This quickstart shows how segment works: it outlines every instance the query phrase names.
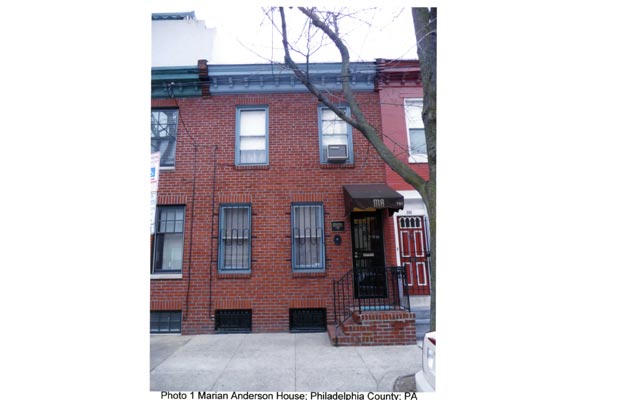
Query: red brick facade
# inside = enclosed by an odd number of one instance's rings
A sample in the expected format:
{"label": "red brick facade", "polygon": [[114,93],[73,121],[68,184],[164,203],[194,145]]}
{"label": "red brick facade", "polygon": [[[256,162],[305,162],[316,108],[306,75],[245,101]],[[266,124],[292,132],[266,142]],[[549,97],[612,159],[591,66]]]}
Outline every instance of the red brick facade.
{"label": "red brick facade", "polygon": [[[252,309],[252,332],[272,332],[289,330],[289,308],[326,308],[329,324],[333,321],[333,282],[352,269],[352,250],[349,218],[344,207],[343,184],[386,183],[386,166],[360,133],[353,129],[354,164],[319,164],[318,101],[310,93],[278,93],[263,95],[236,94],[152,100],[152,107],[178,107],[179,113],[175,169],[161,169],[158,197],[158,205],[185,205],[185,217],[182,279],[162,279],[155,276],[151,280],[151,310],[182,310],[182,334],[214,333],[215,323],[214,318],[216,309]],[[291,203],[304,201],[323,202],[325,242],[325,272],[309,273],[291,271]],[[223,203],[251,203],[252,253],[251,271],[247,274],[219,274],[217,268],[218,256],[219,206]],[[269,166],[235,166],[236,107],[241,105],[266,105],[268,109]],[[357,92],[357,97],[370,123],[378,129],[382,127],[379,93],[375,92]],[[395,246],[391,219],[385,217],[384,224],[386,265],[395,265]],[[331,221],[345,221],[345,232],[331,232]],[[333,241],[335,234],[341,234],[342,242],[339,246]]]}
{"label": "red brick facade", "polygon": [[[423,93],[420,77],[420,73],[417,61],[396,61],[387,63],[380,59],[379,64],[380,75],[378,83],[380,107],[382,116],[382,130],[385,142],[403,162],[408,163],[408,154],[405,150],[408,146],[406,119],[404,108],[405,99],[422,99]],[[399,175],[386,166],[387,184],[395,190],[414,190]],[[408,165],[427,180],[429,176],[429,170],[426,163],[412,163]]]}

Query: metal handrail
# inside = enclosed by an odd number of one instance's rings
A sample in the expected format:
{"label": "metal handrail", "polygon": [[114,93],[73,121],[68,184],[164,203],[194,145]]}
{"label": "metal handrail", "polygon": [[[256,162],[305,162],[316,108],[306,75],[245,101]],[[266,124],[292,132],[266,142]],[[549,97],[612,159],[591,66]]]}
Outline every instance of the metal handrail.
{"label": "metal handrail", "polygon": [[334,311],[335,325],[337,329],[345,323],[356,312],[388,310],[410,310],[410,304],[405,267],[391,266],[377,266],[364,268],[352,269],[345,274],[339,279],[333,281]]}

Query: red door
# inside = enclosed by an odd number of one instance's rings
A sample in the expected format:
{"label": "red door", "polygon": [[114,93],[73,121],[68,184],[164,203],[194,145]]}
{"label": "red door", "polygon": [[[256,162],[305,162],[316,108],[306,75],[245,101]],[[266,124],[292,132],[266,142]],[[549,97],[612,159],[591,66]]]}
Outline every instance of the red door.
{"label": "red door", "polygon": [[399,238],[400,262],[406,269],[409,295],[430,295],[426,251],[427,253],[427,238],[425,232],[424,216],[401,216],[397,218]]}

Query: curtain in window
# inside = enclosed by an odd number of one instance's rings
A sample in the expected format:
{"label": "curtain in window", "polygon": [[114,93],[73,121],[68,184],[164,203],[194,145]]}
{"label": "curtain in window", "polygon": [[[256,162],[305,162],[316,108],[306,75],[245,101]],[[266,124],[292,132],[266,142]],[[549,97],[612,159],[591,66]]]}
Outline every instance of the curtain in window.
{"label": "curtain in window", "polygon": [[293,207],[293,267],[297,269],[323,269],[323,230],[322,209],[322,205],[297,205]]}
{"label": "curtain in window", "polygon": [[423,104],[422,99],[415,99],[413,100],[406,100],[405,103],[406,118],[408,127],[409,140],[410,146],[410,155],[426,155],[427,153],[425,134],[423,121],[421,116]]}
{"label": "curtain in window", "polygon": [[171,206],[158,207],[158,222],[155,237],[155,257],[154,268],[155,272],[166,271],[181,271],[183,262],[183,240],[184,218],[184,208],[180,206],[179,207]]}
{"label": "curtain in window", "polygon": [[240,110],[239,155],[239,164],[264,164],[267,162],[266,157],[266,110]]}
{"label": "curtain in window", "polygon": [[220,258],[220,270],[250,270],[250,241],[251,237],[250,226],[250,206],[222,206],[222,210],[221,221],[222,225],[220,235],[221,239]]}

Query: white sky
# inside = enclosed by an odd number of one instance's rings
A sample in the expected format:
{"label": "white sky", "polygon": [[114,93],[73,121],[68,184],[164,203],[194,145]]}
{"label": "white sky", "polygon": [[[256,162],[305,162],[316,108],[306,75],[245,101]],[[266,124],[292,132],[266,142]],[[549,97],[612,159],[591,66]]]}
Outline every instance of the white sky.
{"label": "white sky", "polygon": [[[270,60],[283,61],[283,53],[281,49],[281,36],[273,27],[262,11],[262,5],[257,3],[220,9],[219,3],[192,1],[161,0],[152,2],[151,12],[176,12],[195,11],[196,19],[205,21],[207,27],[216,29],[213,57],[208,63],[262,63]],[[411,12],[410,7],[374,7],[360,3],[355,8],[366,10],[357,14],[357,18],[366,23],[349,18],[339,27],[349,48],[351,61],[373,61],[377,58],[394,59],[417,59]],[[327,62],[340,60],[339,53],[330,42],[328,46],[311,57],[310,62]],[[286,9],[286,17],[289,28],[289,38],[291,42],[296,28],[306,19],[299,11],[294,9]],[[276,12],[275,21],[279,24],[279,16]]]}

